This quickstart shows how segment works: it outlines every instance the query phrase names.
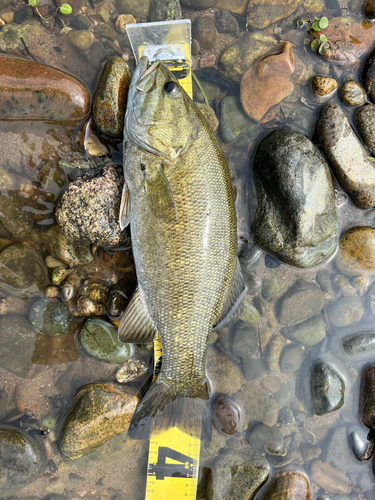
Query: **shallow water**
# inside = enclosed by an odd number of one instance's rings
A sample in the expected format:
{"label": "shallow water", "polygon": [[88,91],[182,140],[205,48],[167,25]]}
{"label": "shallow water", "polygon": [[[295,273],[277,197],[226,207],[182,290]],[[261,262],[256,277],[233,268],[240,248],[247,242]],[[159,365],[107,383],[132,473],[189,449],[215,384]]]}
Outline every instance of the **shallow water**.
{"label": "shallow water", "polygon": [[[327,327],[327,337],[314,347],[304,347],[303,363],[297,373],[283,373],[278,367],[273,371],[269,370],[269,344],[280,333],[281,325],[274,319],[275,301],[263,300],[264,310],[256,327],[261,345],[262,375],[248,382],[239,370],[242,362],[231,353],[233,333],[239,322],[240,309],[227,325],[211,336],[209,351],[228,355],[228,372],[211,374],[212,393],[250,391],[256,404],[257,393],[269,400],[280,401],[279,407],[290,407],[293,413],[293,423],[276,423],[283,436],[287,451],[286,456],[266,455],[271,465],[269,482],[280,467],[304,471],[310,479],[314,500],[326,492],[311,477],[311,465],[316,458],[329,462],[335,455],[338,461],[333,465],[346,474],[350,492],[343,494],[329,494],[332,500],[369,500],[374,497],[375,483],[370,460],[361,462],[356,460],[342,434],[332,443],[335,430],[356,425],[368,432],[358,418],[360,376],[363,366],[375,359],[372,355],[354,361],[338,356],[333,339],[358,331],[371,330],[374,318],[368,307],[359,324],[346,329],[330,328],[325,307],[323,314]],[[0,367],[0,391],[7,403],[7,411],[0,423],[7,423],[38,433],[40,426],[48,427],[49,432],[44,441],[49,461],[46,471],[40,478],[14,494],[13,498],[42,498],[51,493],[63,494],[67,499],[144,499],[145,490],[148,443],[127,440],[122,434],[89,458],[70,462],[62,459],[58,443],[62,420],[77,389],[87,383],[101,381],[114,382],[118,366],[98,361],[84,353],[76,338],[80,320],[72,324],[69,335],[60,339],[38,337],[34,351],[32,369],[27,378],[21,378]],[[36,201],[30,208],[35,215],[34,231],[22,241],[37,248],[42,247],[41,234],[50,228],[53,221],[53,209],[60,192],[67,185],[69,172],[62,169],[53,174],[39,175],[45,162],[53,160],[52,173],[60,159],[67,163],[78,155],[74,130],[51,124],[0,121],[0,147],[1,167],[33,183],[33,195]],[[259,141],[273,128],[287,126],[314,138],[315,124],[320,108],[310,92],[309,83],[295,86],[295,90],[283,103],[275,119],[264,125],[257,125],[248,136],[241,136],[232,143],[222,145],[237,192],[238,234],[240,244],[253,243],[250,227],[256,200],[251,174],[251,164]],[[309,374],[314,360],[321,357],[330,361],[345,381],[345,403],[340,409],[322,416],[313,416],[309,384]],[[323,268],[331,275],[339,274],[334,265],[334,255],[325,263],[309,269],[298,269],[274,260],[265,260],[266,253],[261,251],[258,268],[246,277],[249,299],[261,296],[261,287],[254,286],[255,281],[271,277],[289,287],[299,278],[316,284],[316,275]],[[98,71],[85,72],[87,65],[86,56],[67,49],[65,38],[48,36],[45,41],[46,51],[28,41],[28,49],[38,60],[67,70],[93,88]],[[295,14],[270,26],[280,39],[295,43],[294,50],[306,66],[314,72],[315,65],[319,64],[341,83],[349,73],[360,80],[363,61],[355,67],[332,66],[302,46],[300,33],[291,21],[304,15],[300,8]],[[211,442],[202,444],[200,467],[212,467],[216,457],[223,448],[238,450],[247,448],[249,431],[243,430],[232,437],[220,433],[214,428]],[[341,234],[351,227],[362,225],[374,227],[375,210],[362,210],[355,207],[337,186],[337,210]],[[217,56],[225,46],[235,41],[230,35],[219,34],[214,49],[193,58],[194,67],[198,67],[200,57]],[[346,2],[331,2],[326,4],[328,18],[351,14]],[[114,162],[121,163],[121,143],[112,141],[110,145]],[[60,42],[62,58],[52,57],[46,48]],[[251,430],[257,422],[242,407],[242,419]],[[289,396],[278,392],[294,379],[296,386]],[[108,261],[117,252],[99,250],[100,258]],[[150,352],[139,347],[138,354],[151,365]],[[203,13],[184,9],[184,17],[194,19]],[[346,291],[335,291],[331,297],[326,295],[326,306]],[[353,116],[356,110],[342,104],[354,127]],[[301,453],[300,443],[310,446],[310,455]],[[244,18],[238,17],[240,32],[245,29]],[[144,377],[132,384],[139,388],[146,381]],[[255,497],[260,500],[266,492],[266,485]],[[235,377],[236,391],[231,391],[231,377]],[[111,1],[106,1],[109,11],[115,6]],[[213,15],[216,9],[208,9],[205,14]],[[93,8],[87,1],[83,6],[87,9]],[[217,112],[219,105],[214,101],[213,107]],[[132,252],[126,251],[130,263]],[[0,302],[7,297],[2,293]]]}

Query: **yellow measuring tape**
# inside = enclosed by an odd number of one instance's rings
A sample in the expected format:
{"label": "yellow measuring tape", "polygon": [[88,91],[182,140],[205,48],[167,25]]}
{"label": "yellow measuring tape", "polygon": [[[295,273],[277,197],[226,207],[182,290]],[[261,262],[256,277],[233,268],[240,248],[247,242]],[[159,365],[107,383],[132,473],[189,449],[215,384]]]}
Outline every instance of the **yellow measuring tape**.
{"label": "yellow measuring tape", "polygon": [[[145,500],[195,500],[197,488],[201,436],[187,429],[182,429],[174,427],[164,431],[154,431],[150,438],[146,493]],[[162,347],[159,333],[154,342],[154,379],[160,370],[162,359]]]}

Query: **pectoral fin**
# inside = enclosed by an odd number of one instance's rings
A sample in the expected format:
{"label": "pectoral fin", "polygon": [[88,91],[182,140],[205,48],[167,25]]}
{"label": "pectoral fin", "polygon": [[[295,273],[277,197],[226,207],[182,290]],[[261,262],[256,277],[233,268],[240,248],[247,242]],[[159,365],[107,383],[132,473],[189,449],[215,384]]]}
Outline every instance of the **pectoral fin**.
{"label": "pectoral fin", "polygon": [[175,222],[177,219],[177,212],[173,194],[168,181],[164,173],[161,164],[150,172],[146,172],[145,181],[146,185],[147,201],[150,208],[156,217],[163,219],[166,222]]}
{"label": "pectoral fin", "polygon": [[118,336],[120,341],[126,343],[147,343],[153,341],[157,331],[151,320],[145,303],[138,288],[137,288],[132,297],[125,312],[121,318],[118,330]]}
{"label": "pectoral fin", "polygon": [[130,220],[130,194],[126,183],[125,181],[123,188],[120,208],[119,217],[119,222],[121,230],[122,230],[129,224]]}
{"label": "pectoral fin", "polygon": [[222,312],[217,322],[214,326],[219,327],[236,311],[240,304],[245,294],[246,290],[242,275],[240,264],[237,257],[236,263],[236,267],[231,286],[228,294],[227,299],[223,307]]}

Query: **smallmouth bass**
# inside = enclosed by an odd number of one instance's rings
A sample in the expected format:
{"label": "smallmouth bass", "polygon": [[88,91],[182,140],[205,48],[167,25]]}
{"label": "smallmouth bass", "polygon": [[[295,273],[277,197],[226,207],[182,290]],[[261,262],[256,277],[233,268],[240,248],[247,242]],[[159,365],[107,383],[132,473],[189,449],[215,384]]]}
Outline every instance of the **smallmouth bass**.
{"label": "smallmouth bass", "polygon": [[140,401],[129,428],[129,436],[137,438],[147,438],[152,427],[165,428],[181,424],[198,430],[203,424],[205,434],[210,436],[209,385],[204,371],[208,340],[212,327],[222,320],[241,298],[245,288],[236,254],[237,247],[236,218],[231,180],[223,154],[208,124],[195,105],[163,63],[157,59],[149,68],[147,58],[142,56],[134,73],[129,90],[124,133],[124,172],[125,182],[120,213],[120,224],[123,228],[130,223],[133,249],[138,282],[138,287],[119,324],[119,339],[124,342],[150,342],[159,331],[163,348],[163,359],[161,372]]}

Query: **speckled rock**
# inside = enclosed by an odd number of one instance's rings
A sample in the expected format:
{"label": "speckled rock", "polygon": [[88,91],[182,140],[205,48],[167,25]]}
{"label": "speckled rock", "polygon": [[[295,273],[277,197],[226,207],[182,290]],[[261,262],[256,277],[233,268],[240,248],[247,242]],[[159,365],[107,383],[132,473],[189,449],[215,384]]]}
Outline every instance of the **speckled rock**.
{"label": "speckled rock", "polygon": [[342,339],[342,346],[345,353],[351,356],[357,357],[357,355],[366,354],[371,356],[371,352],[375,350],[375,332],[356,332],[356,333],[344,336]]}
{"label": "speckled rock", "polygon": [[139,377],[145,374],[148,370],[148,366],[145,361],[135,358],[131,358],[123,365],[118,369],[115,376],[117,381],[120,383],[127,383],[134,380]]}
{"label": "speckled rock", "polygon": [[324,308],[324,295],[320,288],[316,284],[300,279],[280,298],[277,311],[277,317],[280,323],[290,326],[301,322],[318,314]]}
{"label": "speckled rock", "polygon": [[123,182],[122,168],[112,164],[104,166],[98,176],[86,175],[81,177],[74,182],[70,183],[60,199],[56,213],[56,219],[62,230],[68,238],[82,240],[106,247],[127,246],[129,242],[126,230],[121,231],[118,220]]}
{"label": "speckled rock", "polygon": [[213,476],[215,479],[214,485],[213,500],[246,500],[254,497],[254,495],[266,481],[268,477],[270,468],[267,460],[257,451],[248,448],[241,450],[227,450],[223,451],[216,457],[213,468]]}
{"label": "speckled rock", "polygon": [[127,96],[131,77],[131,72],[129,67],[123,59],[118,57],[113,57],[107,61],[96,86],[93,98],[93,117],[95,124],[101,133],[110,137],[117,138],[122,137]]}
{"label": "speckled rock", "polygon": [[362,317],[364,313],[364,306],[361,299],[358,297],[341,297],[331,304],[327,311],[327,316],[329,321],[332,326],[338,327],[342,327],[351,325],[359,322]]}
{"label": "speckled rock", "polygon": [[224,74],[236,82],[240,83],[242,76],[252,65],[258,58],[262,56],[274,46],[277,42],[276,38],[268,35],[262,32],[251,32],[245,31],[241,36],[238,42],[236,42],[224,48],[219,57],[218,65]]}
{"label": "speckled rock", "polygon": [[90,94],[83,84],[68,74],[48,66],[24,59],[1,57],[0,114],[0,119],[25,120],[45,120],[78,123],[85,119],[89,112],[90,106]]}
{"label": "speckled rock", "polygon": [[325,260],[335,249],[338,231],[338,225],[334,202],[333,188],[328,166],[322,155],[306,136],[289,129],[278,129],[264,138],[257,150],[253,168],[258,204],[252,228],[256,243],[287,263],[300,267],[309,267]]}
{"label": "speckled rock", "polygon": [[350,229],[344,233],[340,239],[339,247],[335,262],[336,266],[340,272],[347,276],[370,275],[375,274],[375,229],[369,227],[359,226]]}
{"label": "speckled rock", "polygon": [[47,457],[42,443],[32,438],[26,431],[6,425],[0,425],[0,459],[1,463],[0,474],[0,494],[1,498],[7,498],[15,492],[23,488],[34,481],[42,475],[47,465]]}
{"label": "speckled rock", "polygon": [[325,102],[327,100],[334,94],[337,89],[338,85],[337,81],[333,77],[315,75],[311,81],[311,88],[313,93],[317,99],[319,103]]}
{"label": "speckled rock", "polygon": [[153,22],[176,20],[182,19],[182,12],[180,2],[179,0],[154,0],[151,2],[150,13],[150,21]]}
{"label": "speckled rock", "polygon": [[322,144],[323,149],[329,159],[341,186],[351,197],[354,203],[360,208],[371,208],[375,206],[375,164],[368,159],[368,153],[356,135],[349,122],[346,116],[337,103],[333,102],[329,102],[321,108],[320,116],[316,125],[316,130]]}
{"label": "speckled rock", "polygon": [[0,189],[0,221],[3,225],[10,233],[10,234],[16,238],[24,238],[30,233],[34,225],[34,215],[27,203],[27,199],[23,198],[18,192],[6,189],[4,170],[0,168],[0,173],[2,180],[2,185]]}
{"label": "speckled rock", "polygon": [[19,377],[27,378],[32,366],[31,362],[36,338],[38,332],[34,328],[27,320],[21,316],[10,314],[11,315],[0,316],[0,366]]}
{"label": "speckled rock", "polygon": [[362,86],[357,82],[353,80],[348,81],[344,82],[341,88],[340,95],[343,102],[349,106],[353,107],[357,106],[361,106],[365,102],[366,98],[366,94]]}
{"label": "speckled rock", "polygon": [[356,123],[358,131],[364,143],[374,156],[375,154],[375,106],[371,104],[366,104],[358,109],[356,116]]}
{"label": "speckled rock", "polygon": [[321,316],[317,315],[310,318],[305,321],[292,326],[286,327],[281,330],[282,335],[290,340],[297,342],[304,346],[312,346],[322,341],[326,336],[326,326]]}
{"label": "speckled rock", "polygon": [[311,477],[317,484],[319,486],[325,490],[330,493],[339,494],[348,494],[351,490],[348,479],[345,474],[328,463],[320,460],[315,460],[311,466]]}
{"label": "speckled rock", "polygon": [[145,19],[148,17],[150,9],[151,0],[115,0],[115,6],[119,14],[130,14],[137,18]]}
{"label": "speckled rock", "polygon": [[10,295],[21,298],[28,298],[42,295],[49,282],[49,278],[48,271],[44,263],[42,256],[34,249],[25,245],[19,244],[15,244],[7,247],[0,253],[0,265],[2,269],[0,276],[0,289]]}
{"label": "speckled rock", "polygon": [[78,340],[85,352],[96,358],[106,362],[120,364],[128,361],[133,352],[133,348],[131,344],[122,343],[118,339],[118,335],[117,330],[114,326],[107,322],[98,318],[92,318],[85,322],[79,331]]}
{"label": "speckled rock", "polygon": [[42,297],[32,304],[29,313],[29,321],[37,330],[51,337],[59,337],[67,334],[69,330],[70,324],[69,318],[70,314],[69,308],[64,304],[56,300],[53,301],[46,297]]}
{"label": "speckled rock", "polygon": [[301,3],[301,0],[284,0],[282,3],[277,0],[253,0],[248,3],[247,12],[247,17],[246,21],[248,25],[255,29],[263,29],[267,27],[271,24],[290,15],[298,8]]}
{"label": "speckled rock", "polygon": [[136,23],[136,19],[130,14],[122,14],[117,17],[115,25],[117,31],[122,34],[126,34],[126,26],[129,24],[134,24]]}
{"label": "speckled rock", "polygon": [[359,416],[361,420],[369,429],[373,429],[375,425],[375,400],[374,396],[375,390],[375,366],[373,363],[363,369],[361,376],[361,380],[359,402]]}
{"label": "speckled rock", "polygon": [[267,490],[264,500],[313,500],[313,498],[309,482],[306,476],[300,473],[292,471],[284,471],[276,474]]}
{"label": "speckled rock", "polygon": [[339,409],[344,403],[344,399],[345,385],[344,381],[333,367],[323,360],[317,360],[313,365],[311,369],[310,379],[310,383],[313,407],[315,414],[322,415]]}
{"label": "speckled rock", "polygon": [[[91,245],[86,242],[78,242],[67,237],[62,231],[58,225],[53,225],[47,232],[43,233],[43,238],[51,254],[58,259],[62,260],[67,265],[73,264],[74,266],[87,264],[93,260],[93,256],[90,249]],[[70,215],[72,215],[72,207],[70,207]],[[55,218],[58,218],[57,213]]]}
{"label": "speckled rock", "polygon": [[80,288],[76,303],[77,311],[74,315],[78,317],[83,316],[91,317],[92,316],[103,316],[105,313],[105,305],[108,299],[109,291],[107,286],[102,283],[89,280],[83,284],[85,285]]}
{"label": "speckled rock", "polygon": [[92,383],[82,387],[77,391],[72,404],[65,418],[60,438],[60,448],[63,455],[67,458],[74,460],[88,454],[101,446],[112,438],[128,429],[132,417],[139,400],[131,389],[111,384]]}
{"label": "speckled rock", "polygon": [[240,95],[241,103],[245,112],[249,117],[258,122],[267,122],[273,118],[278,108],[276,106],[294,90],[294,84],[289,80],[295,69],[292,46],[289,42],[285,42],[267,54],[256,61],[246,72],[241,80]]}
{"label": "speckled rock", "polygon": [[218,394],[220,395],[216,396],[212,404],[212,412],[213,422],[218,431],[226,435],[234,435],[238,430],[240,425],[241,415],[241,411],[239,407],[233,399],[223,394]]}

